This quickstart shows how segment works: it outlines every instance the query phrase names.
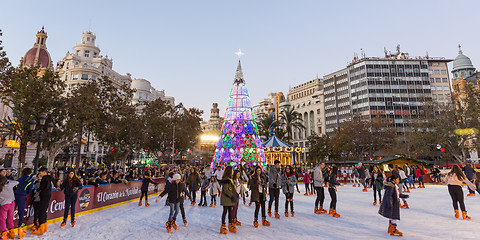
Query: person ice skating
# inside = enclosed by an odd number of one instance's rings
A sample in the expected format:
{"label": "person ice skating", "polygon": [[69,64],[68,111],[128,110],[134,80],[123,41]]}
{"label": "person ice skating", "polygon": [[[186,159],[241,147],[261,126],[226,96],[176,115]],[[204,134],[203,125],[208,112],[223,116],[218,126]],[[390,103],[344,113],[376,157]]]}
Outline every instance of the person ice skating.
{"label": "person ice skating", "polygon": [[[394,165],[390,163],[389,165],[388,163],[388,167],[392,174],[392,176],[395,176],[399,178],[400,180],[398,184],[396,185],[399,187],[399,191],[402,192],[403,186],[403,182],[401,180],[401,176],[398,168],[394,167]],[[403,208],[409,208],[408,204],[405,199],[406,198],[402,198],[402,200],[404,204],[402,206],[400,203],[400,207]]]}
{"label": "person ice skating", "polygon": [[186,184],[188,184],[188,188],[192,197],[191,200],[191,204],[194,205],[196,204],[196,192],[199,188],[200,182],[200,178],[198,174],[195,169],[196,168],[191,168],[191,169],[188,175],[187,176],[187,180]]}
{"label": "person ice skating", "polygon": [[377,200],[376,196],[378,192],[378,198],[380,202],[381,205],[382,201],[381,191],[383,187],[384,178],[381,170],[378,166],[374,166],[372,174],[372,178],[373,184],[372,183],[374,200],[373,204],[374,206],[377,204]]}
{"label": "person ice skating", "polygon": [[[296,168],[292,168],[292,171],[296,179],[298,179],[299,176],[297,171]],[[300,191],[298,186],[298,182],[296,182],[295,185],[298,193],[300,194]]]}
{"label": "person ice skating", "polygon": [[200,184],[201,196],[199,206],[207,206],[207,202],[206,193],[208,189],[209,185],[209,181],[208,181],[207,177],[203,171],[201,174],[200,180]]}
{"label": "person ice skating", "polygon": [[480,195],[480,172],[476,172],[475,175],[475,179],[474,184],[476,188],[476,190]]}
{"label": "person ice skating", "polygon": [[[187,197],[190,199],[192,198],[185,184],[182,180],[182,178],[181,178],[179,184],[178,182],[179,196],[179,207],[183,222],[186,227],[188,223],[187,222],[186,215],[184,207],[184,201]],[[172,225],[176,226],[176,217],[173,217],[173,220]]]}
{"label": "person ice skating", "polygon": [[324,162],[320,162],[314,170],[313,178],[314,188],[317,195],[315,202],[315,206],[314,213],[318,214],[327,213],[327,211],[323,209],[323,205],[325,197],[324,188],[324,181],[323,170],[325,166]]}
{"label": "person ice skating", "polygon": [[141,196],[139,200],[138,206],[142,206],[142,200],[144,196],[145,198],[145,207],[151,206],[150,205],[148,202],[148,190],[149,184],[159,185],[151,179],[151,174],[150,172],[146,172],[142,180],[141,192]]}
{"label": "person ice skating", "polygon": [[359,179],[363,187],[363,192],[367,192],[366,177],[366,169],[360,161],[358,164],[357,170],[359,175]]}
{"label": "person ice skating", "polygon": [[[463,169],[465,177],[471,182],[475,181],[474,180],[475,175],[475,171],[472,163],[467,163],[465,167]],[[475,190],[468,188],[469,194],[468,192],[467,196],[475,196]]]}
{"label": "person ice skating", "polygon": [[405,163],[405,172],[407,176],[407,179],[409,184],[409,188],[414,189],[415,189],[414,177],[413,175],[414,171],[413,170],[409,165],[408,163]]}
{"label": "person ice skating", "polygon": [[275,200],[275,218],[279,219],[281,217],[278,213],[279,201],[279,197],[280,189],[282,185],[282,182],[280,166],[280,162],[279,160],[275,160],[274,162],[274,166],[270,166],[268,175],[269,185],[269,193],[270,197],[269,201],[268,212],[269,217],[271,217],[272,213],[271,212],[272,204]]}
{"label": "person ice skating", "polygon": [[333,217],[340,217],[340,215],[336,211],[337,198],[336,191],[337,191],[336,186],[340,185],[337,180],[338,167],[337,166],[333,166],[329,171],[328,180],[328,190],[331,198],[329,215]]}
{"label": "person ice skating", "polygon": [[403,187],[402,191],[406,193],[410,193],[410,191],[408,185],[408,178],[405,172],[402,167],[396,167],[398,168],[398,172],[401,180],[400,180]]}
{"label": "person ice skating", "polygon": [[308,171],[306,171],[304,175],[303,180],[305,185],[305,189],[306,193],[304,194],[305,196],[312,195],[313,193],[313,191],[310,191],[310,179],[311,177]]}
{"label": "person ice skating", "polygon": [[451,171],[446,175],[444,180],[448,185],[448,190],[451,197],[456,218],[459,218],[458,204],[462,212],[462,216],[464,220],[471,220],[471,217],[467,216],[467,212],[465,206],[463,193],[462,188],[464,182],[471,189],[476,190],[476,188],[466,177],[458,165],[453,165]]}
{"label": "person ice skating", "polygon": [[40,227],[39,222],[40,209],[39,208],[40,200],[40,196],[37,194],[39,189],[42,177],[41,175],[37,173],[36,179],[34,182],[32,190],[32,204],[34,211],[34,217],[33,226],[29,229],[33,231],[38,228]]}
{"label": "person ice skating", "polygon": [[39,227],[32,232],[33,235],[43,235],[47,230],[47,211],[49,204],[51,196],[51,192],[54,178],[48,174],[47,170],[48,171],[46,167],[41,167],[38,172],[42,179],[37,193],[40,198],[39,207]]}
{"label": "person ice skating", "polygon": [[64,190],[65,200],[65,204],[64,217],[60,227],[64,227],[66,224],[67,219],[69,210],[71,210],[70,217],[71,215],[71,224],[73,228],[75,225],[75,209],[76,203],[78,196],[78,190],[82,189],[83,188],[82,184],[78,178],[73,170],[69,170],[66,175],[66,176],[64,180],[60,186],[60,190]]}
{"label": "person ice skating", "polygon": [[270,226],[270,222],[266,220],[265,205],[266,198],[267,182],[264,174],[260,166],[256,166],[253,175],[251,175],[250,180],[248,185],[251,191],[251,202],[254,202],[255,204],[254,220],[253,224],[256,228],[259,226],[258,221],[258,216],[260,208],[262,212],[262,226]]}
{"label": "person ice skating", "polygon": [[[238,196],[243,196],[249,193],[247,191],[243,183],[243,180],[241,176],[241,172],[239,170],[235,170],[234,173],[234,180],[233,180],[235,187],[236,192]],[[239,202],[239,198],[237,198],[237,201],[234,206],[232,212],[233,218],[233,222],[236,226],[240,226],[242,225],[240,221],[237,220],[237,214]]]}
{"label": "person ice skating", "polygon": [[210,187],[211,205],[210,203],[209,207],[216,207],[216,199],[217,195],[219,195],[221,191],[221,188],[217,180],[215,175],[212,175],[211,178]]}
{"label": "person ice skating", "polygon": [[397,220],[400,220],[400,198],[408,198],[409,196],[402,193],[399,189],[398,185],[400,180],[398,175],[391,175],[384,183],[385,192],[384,195],[383,200],[379,209],[378,213],[383,216],[389,219],[388,233],[393,236],[403,236],[403,233],[397,229]]}
{"label": "person ice skating", "polygon": [[29,194],[33,191],[34,179],[31,175],[32,173],[32,168],[24,168],[22,171],[22,176],[18,180],[18,185],[14,187],[15,199],[15,206],[18,210],[18,234],[19,238],[23,238],[26,235],[24,231],[24,227],[25,225],[24,220],[26,200],[27,194]]}
{"label": "person ice skating", "polygon": [[423,168],[417,166],[416,171],[416,175],[418,179],[418,186],[419,184],[418,188],[425,188],[424,183],[424,179],[423,181],[425,173],[425,172]]}
{"label": "person ice skating", "polygon": [[352,177],[353,183],[353,187],[358,187],[356,186],[360,187],[359,175],[358,171],[358,167],[356,166],[354,166],[352,170]]}
{"label": "person ice skating", "polygon": [[178,214],[179,208],[180,194],[181,192],[179,188],[179,185],[181,178],[180,174],[174,174],[172,181],[169,185],[159,196],[156,200],[155,200],[157,204],[161,199],[161,198],[167,194],[168,194],[168,197],[170,209],[168,220],[166,223],[166,227],[168,232],[170,232],[172,227],[176,230],[177,226],[173,220]]}
{"label": "person ice skating", "polygon": [[[236,193],[235,186],[233,180],[233,170],[232,166],[227,166],[224,171],[224,173],[220,182],[222,186],[221,199],[221,204],[223,207],[222,220],[222,224],[220,230],[220,234],[228,234],[229,231],[235,233],[237,230],[233,221],[233,217],[232,212],[234,206],[238,199],[238,194]],[[225,224],[225,219],[228,213],[229,227],[227,231]]]}
{"label": "person ice skating", "polygon": [[287,217],[289,216],[288,209],[288,205],[290,205],[290,208],[292,217],[295,216],[294,209],[293,197],[295,189],[294,190],[296,183],[297,185],[297,179],[295,175],[291,166],[287,166],[285,170],[285,172],[282,177],[282,190],[285,195],[286,199],[285,204],[285,216]]}
{"label": "person ice skating", "polygon": [[[0,176],[0,225],[1,239],[4,240],[8,238],[15,238],[14,226],[13,217],[14,219],[15,199],[15,195],[13,189],[19,182],[13,180],[9,180],[4,176]],[[19,239],[23,237],[19,235]]]}

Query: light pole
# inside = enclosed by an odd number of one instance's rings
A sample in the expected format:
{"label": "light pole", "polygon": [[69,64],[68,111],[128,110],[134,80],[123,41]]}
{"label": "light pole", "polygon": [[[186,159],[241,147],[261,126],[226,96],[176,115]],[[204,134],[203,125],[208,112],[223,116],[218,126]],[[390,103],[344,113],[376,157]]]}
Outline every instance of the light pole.
{"label": "light pole", "polygon": [[[43,129],[47,117],[46,116],[42,114],[39,118],[39,125],[40,125],[39,129],[35,131],[37,124],[37,123],[33,118],[29,123],[30,127],[29,125],[31,131],[34,132],[35,136],[36,136],[37,146],[36,153],[34,161],[34,173],[36,174],[38,170],[39,160],[39,156],[41,148],[41,144],[44,138],[45,132]],[[50,133],[53,131],[53,127],[54,127],[53,123],[49,123],[47,126],[47,132]]]}

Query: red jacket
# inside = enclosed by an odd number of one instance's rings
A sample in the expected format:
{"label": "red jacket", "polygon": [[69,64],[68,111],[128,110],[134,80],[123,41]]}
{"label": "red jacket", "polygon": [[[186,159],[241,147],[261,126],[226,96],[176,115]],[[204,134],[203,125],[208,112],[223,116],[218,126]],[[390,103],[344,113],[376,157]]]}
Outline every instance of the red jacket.
{"label": "red jacket", "polygon": [[419,168],[417,168],[416,171],[416,176],[418,177],[422,177],[425,175],[421,172],[423,171]]}
{"label": "red jacket", "polygon": [[305,173],[304,176],[304,180],[303,178],[304,183],[310,183],[311,178],[310,175],[311,174]]}

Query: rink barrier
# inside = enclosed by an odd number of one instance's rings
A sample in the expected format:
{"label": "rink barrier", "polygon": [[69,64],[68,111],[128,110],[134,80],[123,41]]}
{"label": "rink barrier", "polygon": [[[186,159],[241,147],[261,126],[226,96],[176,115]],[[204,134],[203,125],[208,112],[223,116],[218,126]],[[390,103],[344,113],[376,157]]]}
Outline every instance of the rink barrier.
{"label": "rink barrier", "polygon": [[[94,212],[139,200],[141,193],[142,180],[125,183],[99,185],[98,187],[89,185],[82,188],[78,193],[77,201],[75,205],[75,215],[77,216]],[[65,207],[65,196],[63,191],[58,191],[52,190],[49,206],[47,210],[47,224],[62,221]],[[25,224],[27,228],[33,224],[33,217],[34,211],[31,202],[31,195],[27,195],[27,199],[25,213]],[[158,185],[149,184],[148,195],[151,196],[157,194],[159,190],[163,190],[165,185],[165,178],[156,178],[152,181],[159,183]],[[18,214],[16,209],[14,219],[14,226],[17,226],[18,220]]]}

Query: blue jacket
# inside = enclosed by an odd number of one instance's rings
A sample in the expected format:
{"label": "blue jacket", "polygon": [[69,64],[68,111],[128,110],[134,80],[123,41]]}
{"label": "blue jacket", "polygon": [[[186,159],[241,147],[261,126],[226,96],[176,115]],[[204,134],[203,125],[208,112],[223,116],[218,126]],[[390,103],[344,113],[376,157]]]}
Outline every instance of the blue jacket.
{"label": "blue jacket", "polygon": [[17,181],[19,182],[17,186],[14,189],[14,193],[15,195],[19,195],[26,196],[26,195],[31,193],[32,192],[34,179],[32,176],[21,176]]}

